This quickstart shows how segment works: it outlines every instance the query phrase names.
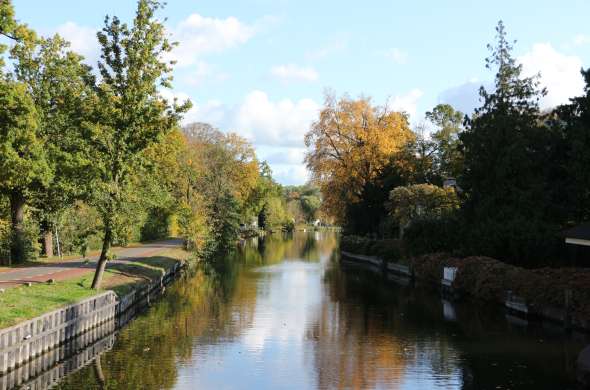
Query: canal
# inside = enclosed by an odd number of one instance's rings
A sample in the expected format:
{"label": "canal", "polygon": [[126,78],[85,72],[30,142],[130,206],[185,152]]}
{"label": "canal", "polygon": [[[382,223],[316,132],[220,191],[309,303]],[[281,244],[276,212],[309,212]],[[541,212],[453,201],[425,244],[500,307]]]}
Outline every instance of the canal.
{"label": "canal", "polygon": [[339,260],[337,235],[328,231],[287,235],[272,235],[243,244],[236,253],[213,266],[204,266],[174,284],[159,301],[118,333],[112,347],[91,364],[66,376],[56,388],[65,389],[425,389],[576,389],[575,369],[578,353],[590,340],[583,334],[566,335],[556,326],[533,324],[510,316],[500,308],[471,303],[454,304],[423,287],[409,285],[406,280],[386,276]]}

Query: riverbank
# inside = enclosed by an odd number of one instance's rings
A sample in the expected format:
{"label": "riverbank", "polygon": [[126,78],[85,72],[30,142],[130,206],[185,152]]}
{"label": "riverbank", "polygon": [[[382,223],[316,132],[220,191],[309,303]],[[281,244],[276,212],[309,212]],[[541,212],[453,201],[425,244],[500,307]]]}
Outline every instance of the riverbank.
{"label": "riverbank", "polygon": [[[101,290],[90,289],[93,274],[94,264],[80,265],[73,263],[71,269],[37,278],[45,281],[31,281],[16,287],[6,288],[0,295],[0,329],[8,327],[41,315],[47,312],[91,297],[107,291],[112,291],[120,297],[159,278],[178,264],[186,262],[190,254],[181,248],[177,247],[162,250],[152,255],[140,257],[127,258],[110,263],[107,268]],[[59,281],[56,275],[62,275],[65,279]],[[146,252],[153,250],[146,248]]]}
{"label": "riverbank", "polygon": [[[188,253],[178,247],[155,256],[135,259],[123,265],[119,264],[110,267],[108,277],[102,290],[91,290],[84,284],[72,279],[58,287],[55,283],[10,289],[3,294],[2,300],[21,298],[19,302],[13,303],[4,314],[4,323],[18,322],[14,308],[20,304],[28,308],[22,315],[28,317],[41,310],[42,314],[0,330],[0,373],[5,374],[11,372],[26,363],[44,356],[48,356],[58,347],[82,335],[93,333],[100,326],[110,321],[125,324],[133,314],[129,309],[150,305],[151,301],[165,290],[165,286],[171,282],[187,262]],[[62,304],[70,300],[75,301],[67,306]],[[79,299],[89,293],[87,298]],[[51,311],[52,306],[58,306]],[[5,304],[0,307],[9,306]]]}
{"label": "riverbank", "polygon": [[[577,268],[550,268],[526,269],[510,265],[491,258],[474,256],[463,258],[458,258],[445,254],[432,254],[408,258],[403,261],[392,261],[379,256],[368,256],[363,253],[351,253],[350,245],[344,245],[344,255],[351,260],[379,267],[386,272],[396,273],[425,282],[430,286],[449,293],[456,298],[468,297],[504,306],[514,314],[531,319],[545,319],[560,323],[567,329],[574,328],[590,332],[590,270]],[[393,258],[399,258],[397,254]]]}

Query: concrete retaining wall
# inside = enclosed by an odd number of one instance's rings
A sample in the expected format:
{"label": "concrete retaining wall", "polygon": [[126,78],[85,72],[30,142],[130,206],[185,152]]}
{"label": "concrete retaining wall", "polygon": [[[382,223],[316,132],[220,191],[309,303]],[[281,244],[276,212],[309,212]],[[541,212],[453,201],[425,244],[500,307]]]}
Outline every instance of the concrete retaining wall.
{"label": "concrete retaining wall", "polygon": [[[44,361],[51,361],[55,363],[56,356],[60,356],[58,347],[65,345],[71,345],[71,340],[117,318],[125,318],[127,323],[129,317],[125,313],[132,307],[139,304],[150,304],[151,297],[156,293],[162,292],[181,268],[182,264],[178,262],[161,277],[139,288],[120,298],[112,291],[105,292],[71,305],[50,312],[43,315],[8,328],[0,330],[0,375],[11,372],[42,356]],[[11,387],[7,383],[18,383],[9,377],[5,375],[0,378],[0,390]],[[13,377],[24,378],[19,373]],[[47,354],[53,349],[57,353]]]}

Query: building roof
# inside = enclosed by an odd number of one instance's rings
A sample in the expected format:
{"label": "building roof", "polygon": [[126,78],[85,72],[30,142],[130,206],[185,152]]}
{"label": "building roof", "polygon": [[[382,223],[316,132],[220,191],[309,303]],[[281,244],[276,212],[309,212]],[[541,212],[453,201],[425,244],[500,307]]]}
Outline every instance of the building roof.
{"label": "building roof", "polygon": [[590,240],[590,222],[586,223],[584,223],[576,226],[565,231],[564,230],[564,235],[566,238],[570,238],[584,240]]}

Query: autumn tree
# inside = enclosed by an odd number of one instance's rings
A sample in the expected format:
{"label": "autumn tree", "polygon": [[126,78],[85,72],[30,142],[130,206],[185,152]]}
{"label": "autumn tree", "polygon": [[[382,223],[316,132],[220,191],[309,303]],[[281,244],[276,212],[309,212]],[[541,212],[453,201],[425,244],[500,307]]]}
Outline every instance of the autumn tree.
{"label": "autumn tree", "polygon": [[347,209],[352,204],[360,202],[363,198],[365,186],[377,177],[388,163],[392,155],[413,138],[406,114],[390,111],[385,107],[374,106],[369,98],[352,99],[346,96],[338,100],[332,95],[328,94],[318,119],[314,122],[305,137],[305,145],[311,149],[306,156],[305,161],[313,176],[313,180],[320,186],[324,206],[330,215],[334,215],[339,223],[345,223]]}
{"label": "autumn tree", "polygon": [[243,138],[233,133],[225,134],[209,125],[200,123],[186,125],[184,131],[188,136],[190,147],[195,149],[203,165],[203,175],[195,182],[196,188],[203,197],[210,211],[209,218],[211,251],[225,250],[234,242],[238,235],[239,223],[248,219],[248,202],[256,188],[259,175],[259,167],[253,147]]}
{"label": "autumn tree", "polygon": [[189,101],[182,105],[172,104],[162,98],[159,92],[160,87],[167,88],[171,87],[170,80],[171,64],[163,61],[163,56],[172,50],[173,45],[168,41],[163,23],[155,18],[155,12],[161,8],[161,4],[153,0],[139,0],[135,18],[131,27],[114,17],[106,17],[104,29],[97,34],[102,50],[101,60],[98,65],[101,77],[95,104],[94,121],[88,128],[95,179],[92,202],[102,216],[104,233],[102,249],[91,288],[99,288],[109,255],[109,250],[124,220],[125,213],[133,209],[134,204],[142,200],[135,198],[134,173],[145,164],[145,149],[157,142],[176,125],[182,112],[189,108]]}

